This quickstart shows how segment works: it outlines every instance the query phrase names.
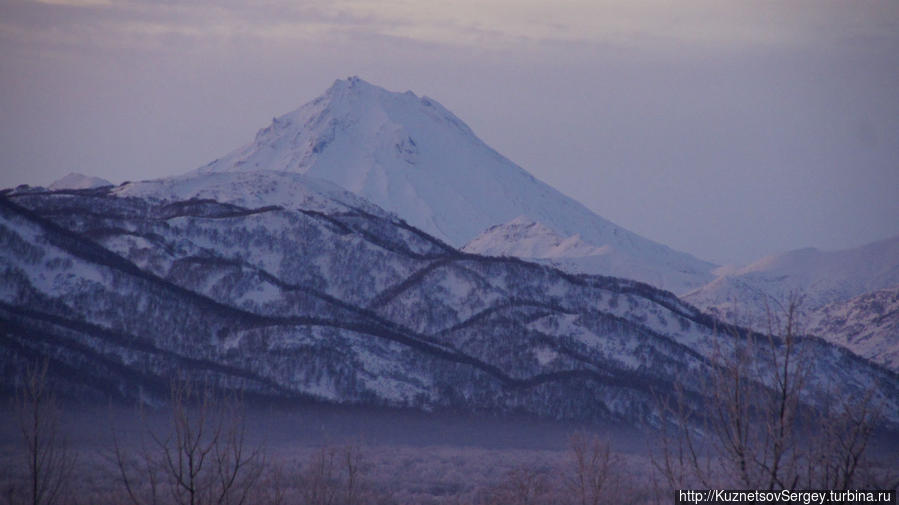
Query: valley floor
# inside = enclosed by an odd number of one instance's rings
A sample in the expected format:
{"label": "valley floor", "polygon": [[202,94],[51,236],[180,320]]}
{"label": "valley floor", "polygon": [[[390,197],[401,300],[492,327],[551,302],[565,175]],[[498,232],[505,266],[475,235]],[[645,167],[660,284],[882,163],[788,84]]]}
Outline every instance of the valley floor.
{"label": "valley floor", "polygon": [[[598,496],[602,503],[670,503],[671,489],[656,470],[660,439],[620,427],[590,427],[521,418],[513,418],[311,405],[302,407],[252,408],[245,415],[243,448],[245,458],[258,450],[258,459],[249,458],[245,471],[259,473],[245,502],[260,505],[380,505],[403,504],[562,505],[593,502],[591,496]],[[146,504],[191,503],[175,500],[158,467],[154,476],[145,464],[145,454],[157,459],[162,453],[150,433],[170,442],[171,411],[142,411],[121,407],[65,407],[58,427],[75,465],[56,504]],[[0,417],[0,504],[26,503],[28,478],[19,419],[11,412]],[[135,499],[130,498],[122,477],[123,469],[130,477]],[[899,441],[892,437],[888,444],[874,444],[888,451],[899,448]],[[150,499],[152,478],[159,480],[156,498]],[[209,460],[215,462],[222,454],[212,450]],[[218,503],[199,499],[194,503]]]}
{"label": "valley floor", "polygon": [[[589,433],[581,426],[523,418],[515,419],[445,413],[427,414],[406,411],[310,406],[299,408],[253,409],[247,413],[245,451],[260,449],[262,472],[249,504],[404,504],[573,503],[577,473],[571,445],[576,432],[583,450],[597,450],[596,455],[616,464],[617,481],[603,493],[634,493],[640,479],[626,476],[647,474],[630,470],[648,466],[645,443],[640,435],[621,428],[595,428]],[[147,429],[164,439],[170,412],[143,412],[121,407],[64,408],[60,429],[75,463],[64,500],[58,503],[85,504],[130,503],[120,473],[123,466],[134,472],[139,467],[144,447],[157,448]],[[12,414],[3,416],[0,431],[0,467],[5,503],[21,503],[27,481],[19,422]],[[137,472],[134,480],[146,497],[150,495],[147,476]],[[161,503],[168,503],[168,488],[163,488]],[[120,458],[116,458],[116,443],[120,449]]]}

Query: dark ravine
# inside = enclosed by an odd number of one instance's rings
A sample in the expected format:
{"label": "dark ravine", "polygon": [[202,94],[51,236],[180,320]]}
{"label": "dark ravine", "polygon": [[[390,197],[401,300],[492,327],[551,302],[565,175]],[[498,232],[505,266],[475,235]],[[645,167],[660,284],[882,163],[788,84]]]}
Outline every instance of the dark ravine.
{"label": "dark ravine", "polygon": [[[305,399],[349,405],[377,405],[429,410],[454,409],[472,412],[519,413],[552,419],[606,421],[647,426],[658,422],[653,395],[667,394],[678,381],[697,399],[715,347],[729,351],[744,330],[728,327],[665,292],[637,282],[607,277],[578,276],[512,258],[486,258],[459,252],[394,217],[355,210],[335,212],[313,207],[290,209],[280,205],[246,208],[232,202],[197,199],[179,201],[117,196],[113,187],[78,191],[7,191],[0,199],[0,368],[6,385],[28,363],[46,356],[68,395],[85,398],[162,398],[168,378],[179,369],[212,380],[220,387],[278,399]],[[874,387],[880,400],[899,413],[899,378],[893,373],[813,337],[801,341],[813,351],[819,391],[838,386],[852,392]]]}

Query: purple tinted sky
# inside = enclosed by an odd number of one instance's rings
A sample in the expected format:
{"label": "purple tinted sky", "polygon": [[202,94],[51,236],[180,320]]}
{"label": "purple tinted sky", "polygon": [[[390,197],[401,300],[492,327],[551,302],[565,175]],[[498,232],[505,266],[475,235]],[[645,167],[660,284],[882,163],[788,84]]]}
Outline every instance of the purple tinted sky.
{"label": "purple tinted sky", "polygon": [[274,116],[293,109],[323,92],[335,78],[356,74],[391,90],[410,90],[435,98],[467,122],[482,139],[526,169],[611,220],[649,238],[720,263],[747,262],[766,254],[807,246],[836,250],[899,234],[899,3],[894,0],[675,1],[669,0],[457,0],[364,0],[239,2],[235,0],[152,1],[148,0],[0,0],[0,187],[48,183],[73,170],[117,182],[183,173],[244,144]]}

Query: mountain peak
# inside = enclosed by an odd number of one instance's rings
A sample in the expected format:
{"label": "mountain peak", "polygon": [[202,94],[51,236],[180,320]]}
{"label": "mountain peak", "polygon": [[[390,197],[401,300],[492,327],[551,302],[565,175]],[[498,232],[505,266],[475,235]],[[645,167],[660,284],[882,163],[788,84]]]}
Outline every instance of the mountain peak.
{"label": "mountain peak", "polygon": [[541,225],[538,222],[532,219],[525,215],[521,215],[508,222],[503,226],[518,227],[528,227],[537,225]]}
{"label": "mountain peak", "polygon": [[[490,179],[491,166],[502,165],[501,171],[514,171],[528,179],[532,178],[480,141],[467,125],[435,100],[412,92],[392,92],[355,76],[336,80],[324,94],[292,112],[273,118],[271,124],[259,130],[253,142],[202,168],[201,172],[264,170],[297,172],[328,180],[399,215],[417,227],[460,246],[488,226],[506,221],[505,215],[498,219],[465,219],[473,213],[464,211],[456,216],[428,208],[448,198],[454,200],[453,206],[467,207],[469,198],[457,194],[479,183],[478,179]],[[485,194],[482,199],[486,203],[491,199]]]}
{"label": "mountain peak", "polygon": [[466,124],[435,100],[426,96],[420,97],[410,90],[403,92],[393,92],[364,80],[357,76],[351,76],[345,79],[337,79],[324,94],[289,115],[300,113],[312,105],[318,105],[331,115],[344,117],[354,122],[371,114],[388,118],[393,123],[406,124],[417,119],[421,120],[426,118],[432,122],[450,127],[480,142]]}
{"label": "mountain peak", "polygon": [[320,98],[326,98],[332,100],[337,100],[349,98],[357,99],[362,98],[367,99],[380,98],[388,94],[393,94],[385,89],[370,83],[357,76],[351,76],[345,79],[337,79]]}
{"label": "mountain peak", "polygon": [[54,190],[77,189],[89,189],[106,186],[112,186],[112,183],[104,179],[97,177],[87,176],[80,173],[72,172],[50,184],[49,189]]}
{"label": "mountain peak", "polygon": [[[614,225],[536,178],[482,142],[463,121],[433,99],[410,92],[392,92],[354,76],[336,81],[324,94],[296,110],[273,119],[270,125],[260,130],[253,142],[206,166],[200,172],[222,172],[267,170],[300,173],[330,181],[400,216],[410,224],[459,248],[488,228],[525,215],[563,238],[577,235],[586,244],[597,247],[609,247],[633,257],[641,269],[618,272],[606,269],[600,273],[625,275],[639,271],[638,279],[669,289],[696,287],[711,279],[712,265],[648,240]],[[676,284],[658,281],[670,276],[643,274],[659,270],[690,278]]]}
{"label": "mountain peak", "polygon": [[566,237],[545,225],[526,216],[522,215],[504,224],[491,227],[464,246],[462,250],[470,253],[491,256],[512,256],[531,259],[544,259],[571,256],[586,256],[601,253],[597,248],[584,243],[577,234]]}
{"label": "mountain peak", "polygon": [[[384,88],[373,84],[355,75],[350,76],[345,79],[337,79],[325,93],[325,96],[332,96],[338,94],[353,94],[360,95],[376,93],[397,94],[389,91]],[[415,95],[410,90],[405,93]]]}

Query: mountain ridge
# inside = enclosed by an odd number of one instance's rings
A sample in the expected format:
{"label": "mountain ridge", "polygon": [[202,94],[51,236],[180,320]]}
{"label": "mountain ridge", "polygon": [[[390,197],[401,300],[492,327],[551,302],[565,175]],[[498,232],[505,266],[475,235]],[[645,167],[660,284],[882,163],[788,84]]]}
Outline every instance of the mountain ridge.
{"label": "mountain ridge", "polygon": [[[246,389],[247,393],[350,404],[389,405],[428,410],[450,408],[490,412],[519,412],[556,419],[615,420],[648,426],[654,423],[652,391],[664,391],[685,370],[705,374],[716,330],[714,321],[670,294],[631,280],[573,275],[513,258],[490,258],[461,253],[443,243],[409,231],[394,215],[356,211],[324,196],[304,199],[305,208],[239,208],[233,203],[196,199],[169,201],[152,196],[158,185],[150,183],[136,197],[116,188],[78,191],[16,191],[0,196],[0,263],[4,282],[0,294],[0,354],[7,374],[26,356],[53,356],[54,364],[78,374],[78,381],[131,398],[154,391],[178,368],[207,377],[223,387]],[[888,403],[899,384],[888,372],[816,339],[809,339],[818,366],[830,374],[821,381],[841,380],[850,388],[882,376]],[[243,174],[226,174],[217,178],[196,177],[193,196],[219,190],[225,178],[241,182]],[[277,182],[310,186],[288,192],[316,192],[314,180],[291,174]],[[256,187],[238,184],[249,195],[242,197],[252,202]],[[731,337],[718,338],[720,349],[731,349]],[[695,383],[684,385],[696,394]]]}
{"label": "mountain ridge", "polygon": [[809,315],[808,332],[815,335],[819,335],[831,342],[845,347],[865,358],[899,372],[899,285],[859,295],[848,300],[828,304],[814,311]]}
{"label": "mountain ridge", "polygon": [[803,297],[803,309],[814,311],[830,303],[844,302],[856,296],[899,285],[899,236],[894,236],[853,248],[834,251],[823,251],[813,248],[804,248],[768,256],[743,267],[721,269],[718,278],[705,286],[684,295],[684,299],[704,309],[713,309],[723,314],[741,307],[757,312],[764,308],[764,304],[779,302],[794,294]]}

